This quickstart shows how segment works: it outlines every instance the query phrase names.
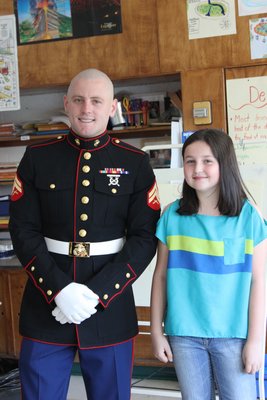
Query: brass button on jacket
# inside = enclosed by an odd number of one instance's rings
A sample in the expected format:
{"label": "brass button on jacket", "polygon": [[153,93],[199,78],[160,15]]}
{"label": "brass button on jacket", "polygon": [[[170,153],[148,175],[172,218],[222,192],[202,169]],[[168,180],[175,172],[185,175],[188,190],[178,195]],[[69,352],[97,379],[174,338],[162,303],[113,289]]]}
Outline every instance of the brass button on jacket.
{"label": "brass button on jacket", "polygon": [[89,202],[89,197],[85,196],[83,196],[81,200],[82,204],[88,204]]}
{"label": "brass button on jacket", "polygon": [[82,181],[82,185],[86,187],[88,187],[90,185],[90,181],[86,179]]}
{"label": "brass button on jacket", "polygon": [[87,221],[88,219],[88,215],[84,213],[80,215],[80,220],[83,221]]}
{"label": "brass button on jacket", "polygon": [[79,236],[81,237],[85,237],[87,235],[87,231],[83,229],[79,230]]}
{"label": "brass button on jacket", "polygon": [[82,168],[82,170],[84,173],[88,173],[90,171],[90,167],[88,165],[84,165]]}

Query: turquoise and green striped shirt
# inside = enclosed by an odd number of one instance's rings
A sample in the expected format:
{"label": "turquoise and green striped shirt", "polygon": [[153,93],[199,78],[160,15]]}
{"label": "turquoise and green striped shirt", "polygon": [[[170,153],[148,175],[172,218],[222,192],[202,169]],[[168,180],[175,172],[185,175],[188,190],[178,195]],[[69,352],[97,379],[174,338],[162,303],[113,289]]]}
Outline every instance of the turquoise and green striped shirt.
{"label": "turquoise and green striped shirt", "polygon": [[235,217],[198,215],[186,216],[179,215],[176,211],[179,205],[179,199],[170,205],[159,220],[156,234],[160,241],[167,245],[169,252],[167,271],[167,308],[165,322],[165,332],[169,335],[190,336],[212,338],[246,338],[248,325],[248,310],[250,289],[252,273],[252,259],[254,247],[267,237],[267,230],[264,222],[256,209],[246,200],[240,215]]}

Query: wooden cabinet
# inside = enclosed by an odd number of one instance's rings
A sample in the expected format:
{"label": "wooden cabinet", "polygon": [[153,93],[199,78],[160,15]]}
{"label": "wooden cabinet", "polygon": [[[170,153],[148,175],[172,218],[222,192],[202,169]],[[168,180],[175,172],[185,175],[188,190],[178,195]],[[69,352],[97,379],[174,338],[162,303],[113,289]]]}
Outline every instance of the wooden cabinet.
{"label": "wooden cabinet", "polygon": [[7,342],[8,336],[6,330],[6,316],[8,312],[7,310],[7,306],[5,302],[5,296],[4,298],[5,290],[5,284],[2,271],[0,271],[0,354],[5,354],[7,351],[8,345],[7,347]]}
{"label": "wooden cabinet", "polygon": [[[183,97],[183,116],[184,130],[194,130],[212,127],[222,129],[226,132],[227,126],[226,120],[225,91],[225,74],[223,68],[211,68],[207,69],[202,69],[191,71],[183,71],[181,74],[181,82]],[[195,125],[193,119],[193,102],[197,101],[211,101],[211,107],[212,123],[208,125]]]}
{"label": "wooden cabinet", "polygon": [[[23,270],[10,267],[8,268],[0,269],[0,357],[17,358],[19,354],[20,348],[21,338],[19,334],[19,313],[22,295],[27,277],[25,272]],[[1,266],[3,262],[1,259]]]}

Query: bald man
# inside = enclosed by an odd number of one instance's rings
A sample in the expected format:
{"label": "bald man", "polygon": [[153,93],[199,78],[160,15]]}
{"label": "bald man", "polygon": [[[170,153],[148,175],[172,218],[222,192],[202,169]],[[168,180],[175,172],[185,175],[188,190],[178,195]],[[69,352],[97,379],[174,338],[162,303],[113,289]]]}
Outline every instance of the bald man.
{"label": "bald man", "polygon": [[71,82],[64,100],[65,109],[71,123],[70,134],[39,144],[28,146],[18,168],[12,191],[10,213],[10,231],[15,251],[28,277],[21,305],[20,322],[20,332],[23,337],[19,362],[22,400],[64,400],[67,396],[69,381],[75,355],[78,351],[81,370],[84,379],[88,400],[129,400],[133,359],[133,341],[138,332],[137,321],[132,285],[149,264],[156,251],[155,227],[160,214],[160,207],[155,179],[147,154],[138,149],[108,135],[107,126],[109,120],[116,112],[117,101],[114,97],[113,84],[107,75],[95,69],[88,69],[78,74]]}

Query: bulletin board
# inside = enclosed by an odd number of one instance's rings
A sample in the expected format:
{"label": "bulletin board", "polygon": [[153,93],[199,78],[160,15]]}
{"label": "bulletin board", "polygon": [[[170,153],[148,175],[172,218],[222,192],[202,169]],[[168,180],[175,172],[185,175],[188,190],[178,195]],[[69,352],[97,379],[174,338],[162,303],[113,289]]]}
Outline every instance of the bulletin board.
{"label": "bulletin board", "polygon": [[267,165],[267,76],[261,76],[259,77],[252,77],[237,79],[228,79],[226,82],[227,105],[228,121],[228,131],[233,141],[238,159],[239,165]]}

